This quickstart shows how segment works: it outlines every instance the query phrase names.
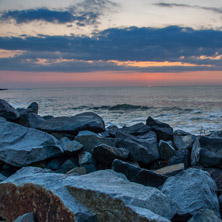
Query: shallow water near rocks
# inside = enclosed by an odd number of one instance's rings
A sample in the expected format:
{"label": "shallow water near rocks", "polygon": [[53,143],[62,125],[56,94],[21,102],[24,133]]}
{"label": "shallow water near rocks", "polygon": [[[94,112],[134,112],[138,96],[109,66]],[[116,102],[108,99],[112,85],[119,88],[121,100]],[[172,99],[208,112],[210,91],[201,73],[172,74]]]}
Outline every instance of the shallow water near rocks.
{"label": "shallow water near rocks", "polygon": [[76,114],[88,111],[92,111],[102,116],[107,126],[112,125],[123,126],[136,124],[134,123],[144,122],[149,115],[169,124],[175,129],[179,129],[196,134],[206,134],[213,131],[222,130],[222,86],[216,87],[128,87],[88,88],[66,88],[32,89],[11,89],[0,92],[0,98],[5,99],[16,108],[21,107],[27,107],[33,100],[39,104],[39,115],[67,116],[72,116]]}

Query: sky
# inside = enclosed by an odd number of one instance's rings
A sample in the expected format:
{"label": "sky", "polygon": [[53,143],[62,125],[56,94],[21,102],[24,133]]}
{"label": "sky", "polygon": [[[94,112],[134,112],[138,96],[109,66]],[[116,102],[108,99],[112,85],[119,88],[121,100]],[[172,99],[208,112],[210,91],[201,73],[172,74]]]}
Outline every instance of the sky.
{"label": "sky", "polygon": [[0,88],[11,87],[43,87],[110,86],[183,85],[222,85],[222,0],[216,0],[104,0],[0,0]]}

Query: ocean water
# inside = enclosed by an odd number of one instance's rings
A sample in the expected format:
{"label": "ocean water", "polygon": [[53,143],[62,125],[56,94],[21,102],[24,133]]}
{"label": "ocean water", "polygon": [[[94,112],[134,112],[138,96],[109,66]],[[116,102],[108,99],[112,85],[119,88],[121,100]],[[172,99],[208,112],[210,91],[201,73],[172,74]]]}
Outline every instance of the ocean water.
{"label": "ocean water", "polygon": [[81,112],[92,111],[102,116],[107,126],[113,125],[122,126],[129,126],[141,122],[145,122],[148,116],[152,117],[169,124],[175,129],[179,129],[196,134],[206,134],[213,131],[222,130],[222,86],[217,87],[119,87],[97,88],[61,88],[39,89],[12,89],[5,91],[0,91],[0,98],[5,99],[16,108],[21,107],[27,107],[33,100],[39,104],[39,115],[67,116],[72,116]]}

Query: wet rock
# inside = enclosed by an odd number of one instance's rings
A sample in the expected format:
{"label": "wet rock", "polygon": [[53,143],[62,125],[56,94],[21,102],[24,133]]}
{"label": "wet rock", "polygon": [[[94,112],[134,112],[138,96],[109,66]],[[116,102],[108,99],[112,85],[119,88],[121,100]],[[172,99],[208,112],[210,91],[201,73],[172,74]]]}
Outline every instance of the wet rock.
{"label": "wet rock", "polygon": [[187,222],[222,222],[222,220],[218,217],[215,215],[214,211],[207,209],[203,209],[199,211]]}
{"label": "wet rock", "polygon": [[64,152],[70,155],[80,152],[83,148],[83,145],[79,143],[79,142],[75,140],[71,140],[66,137],[64,137],[60,139],[62,150],[63,148]]}
{"label": "wet rock", "polygon": [[3,118],[0,118],[0,126],[1,124],[0,133],[0,159],[5,162],[13,166],[19,167],[24,166],[56,156],[62,154],[63,151],[59,144],[59,141],[52,136],[44,132],[35,129],[29,128],[24,127],[17,124],[5,121]]}
{"label": "wet rock", "polygon": [[[73,176],[69,176],[61,174],[51,173],[38,168],[28,167],[22,169],[2,183],[0,183],[0,216],[8,221],[13,221],[19,216],[29,212],[33,212],[37,222],[54,221],[59,221],[96,222],[96,216],[74,198],[67,189],[67,185],[72,184],[72,178],[76,178]],[[70,177],[69,183],[65,181]],[[76,180],[73,181],[75,184]]]}
{"label": "wet rock", "polygon": [[58,117],[49,119],[41,123],[37,128],[43,131],[45,131],[51,133],[67,133],[75,135],[77,135],[79,131],[87,130],[92,131],[97,133],[105,131],[105,126],[104,122],[102,118],[96,114],[91,112],[85,112],[87,113],[82,113],[72,117]]}
{"label": "wet rock", "polygon": [[82,166],[86,164],[90,164],[93,163],[92,154],[86,151],[84,151],[78,154],[79,161],[79,165]]}
{"label": "wet rock", "polygon": [[34,218],[34,214],[32,212],[30,213],[26,213],[20,216],[13,221],[14,222],[35,222]]}
{"label": "wet rock", "polygon": [[197,138],[192,147],[191,160],[191,165],[194,166],[214,167],[222,168],[222,138],[218,137],[218,138],[213,137],[199,136],[201,137]]}
{"label": "wet rock", "polygon": [[159,144],[160,158],[162,158],[164,160],[169,160],[175,153],[176,152],[171,141],[166,141],[160,140]]}
{"label": "wet rock", "polygon": [[100,145],[95,147],[94,146],[93,152],[93,156],[96,161],[102,164],[107,166],[111,166],[112,163],[114,159],[127,159],[128,155],[129,155],[129,151],[127,149],[123,148],[117,148],[113,147],[103,144]]}
{"label": "wet rock", "polygon": [[191,134],[181,130],[175,130],[173,134],[173,140],[174,144],[178,150],[183,149],[187,149],[192,147],[192,143],[194,142],[195,138],[196,137]]}
{"label": "wet rock", "polygon": [[14,109],[11,105],[4,100],[2,99],[0,99],[0,117],[2,117],[9,121],[13,121],[19,118],[20,116],[19,112]]}
{"label": "wet rock", "polygon": [[142,184],[146,186],[157,187],[161,186],[165,181],[168,178],[152,171],[137,167],[136,167],[133,165],[123,161],[117,159],[113,161],[112,165],[112,169],[117,172],[122,173],[132,182],[134,182]]}
{"label": "wet rock", "polygon": [[152,129],[157,135],[158,141],[161,140],[167,141],[169,140],[173,140],[173,128],[168,125],[168,124],[161,122],[157,120],[155,120],[151,117],[149,116],[146,121],[146,125],[150,126]]}
{"label": "wet rock", "polygon": [[217,216],[219,216],[219,206],[217,196],[216,194],[217,188],[216,184],[207,172],[198,169],[192,168],[188,168],[190,169],[184,171],[180,173],[175,176],[169,177],[163,185],[161,191],[178,204],[179,210],[177,213],[181,215],[189,213],[193,215],[201,209],[210,209],[214,211]]}
{"label": "wet rock", "polygon": [[143,135],[151,131],[152,130],[151,127],[146,125],[142,123],[137,123],[139,124],[136,124],[132,126],[128,127],[124,127],[121,129],[120,130],[124,132],[135,136],[142,135]]}
{"label": "wet rock", "polygon": [[169,177],[169,176],[173,176],[184,170],[184,163],[180,163],[180,164],[173,165],[164,167],[154,171],[154,173],[162,175]]}
{"label": "wet rock", "polygon": [[75,138],[75,140],[82,144],[85,151],[92,152],[94,147],[99,145],[101,144],[105,144],[111,146],[115,146],[115,139],[112,138],[102,137],[94,133],[87,131],[81,131]]}

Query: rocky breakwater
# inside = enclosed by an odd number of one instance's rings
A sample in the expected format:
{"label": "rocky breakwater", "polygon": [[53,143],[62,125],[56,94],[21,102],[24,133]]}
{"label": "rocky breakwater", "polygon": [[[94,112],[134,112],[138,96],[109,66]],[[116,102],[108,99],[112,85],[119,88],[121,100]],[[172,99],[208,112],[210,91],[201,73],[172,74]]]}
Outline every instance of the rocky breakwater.
{"label": "rocky breakwater", "polygon": [[180,130],[175,131],[167,124],[148,117],[146,123],[141,123],[128,127],[119,128],[115,126],[106,128],[103,119],[95,113],[82,113],[72,117],[46,117],[38,115],[38,103],[33,103],[27,108],[15,109],[4,100],[0,100],[0,221],[34,221],[43,222],[47,221],[108,222],[150,222],[185,221],[196,222],[221,221],[222,187],[222,132],[215,132],[211,135],[195,136]]}

